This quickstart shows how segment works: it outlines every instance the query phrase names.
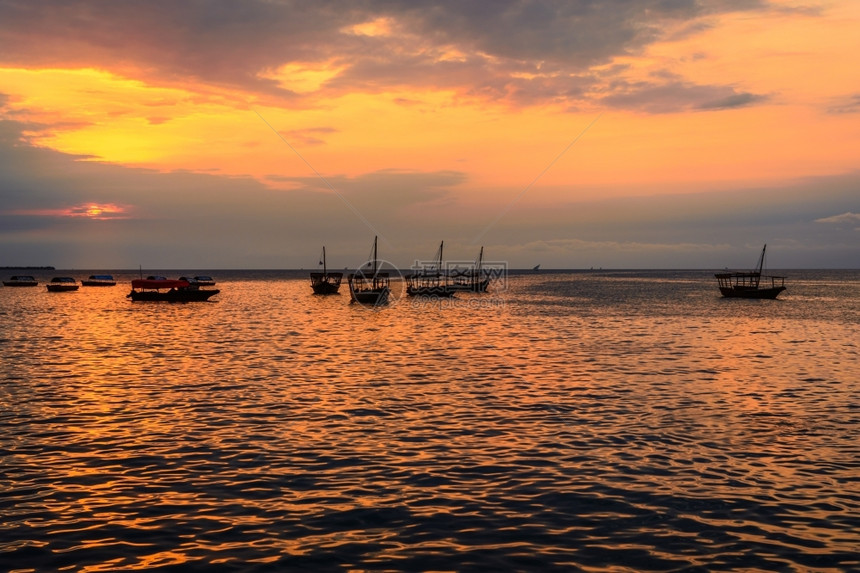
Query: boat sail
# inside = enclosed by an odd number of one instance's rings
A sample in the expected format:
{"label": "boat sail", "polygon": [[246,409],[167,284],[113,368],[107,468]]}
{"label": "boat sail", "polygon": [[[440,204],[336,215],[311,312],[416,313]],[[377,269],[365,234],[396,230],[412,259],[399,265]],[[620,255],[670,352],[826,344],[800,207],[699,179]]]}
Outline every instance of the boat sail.
{"label": "boat sail", "polygon": [[453,274],[449,288],[456,291],[464,291],[477,292],[481,293],[486,292],[490,281],[489,275],[485,274],[483,268],[483,255],[484,247],[482,246],[475,264],[472,268],[465,271],[458,271]]}
{"label": "boat sail", "polygon": [[310,272],[311,286],[315,294],[320,294],[324,295],[331,294],[338,294],[343,275],[341,272],[334,272],[330,273],[327,271],[325,246],[323,246],[320,262],[323,268],[323,272]]}
{"label": "boat sail", "polygon": [[724,297],[733,298],[774,299],[787,288],[784,286],[785,276],[778,276],[762,275],[765,259],[766,243],[762,250],[756,269],[752,271],[731,272],[715,273],[720,291]]}
{"label": "boat sail", "polygon": [[377,251],[378,237],[374,236],[371,261],[364,265],[370,264],[372,268],[366,271],[360,268],[348,276],[348,281],[352,303],[357,303],[374,306],[385,305],[388,301],[390,291],[389,284],[390,280],[388,272],[380,272]]}
{"label": "boat sail", "polygon": [[408,296],[439,297],[452,297],[455,291],[448,282],[448,277],[443,273],[442,266],[444,241],[442,241],[434,259],[433,263],[422,268],[417,272],[406,277],[407,287],[406,291]]}

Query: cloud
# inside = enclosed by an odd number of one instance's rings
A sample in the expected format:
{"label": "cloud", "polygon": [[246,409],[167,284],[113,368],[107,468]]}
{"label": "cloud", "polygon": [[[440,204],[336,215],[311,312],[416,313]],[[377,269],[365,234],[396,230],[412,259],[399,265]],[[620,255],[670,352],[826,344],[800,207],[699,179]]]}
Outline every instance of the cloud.
{"label": "cloud", "polygon": [[[495,98],[520,105],[559,100],[578,101],[594,80],[590,69],[619,57],[638,53],[652,43],[707,29],[709,20],[726,13],[773,10],[770,2],[629,0],[579,1],[498,0],[491,3],[448,1],[369,0],[347,3],[332,0],[315,2],[247,0],[239,3],[226,0],[175,2],[168,0],[137,2],[44,0],[39,2],[11,1],[0,4],[0,64],[29,67],[97,67],[162,85],[195,79],[211,86],[235,88],[292,105],[314,105],[318,96],[361,91],[373,93],[412,85],[454,90],[463,96]],[[738,101],[730,100],[710,109],[738,106]],[[699,105],[721,100],[694,98]],[[299,69],[306,71],[300,84],[295,82]],[[277,70],[290,70],[285,82]],[[727,93],[722,97],[746,95]]]}
{"label": "cloud", "polygon": [[827,112],[833,114],[845,114],[860,113],[860,94],[852,94],[838,99],[828,107]]}
{"label": "cloud", "polygon": [[635,109],[651,113],[673,113],[691,110],[709,111],[744,107],[768,101],[767,96],[745,92],[737,92],[733,87],[717,85],[699,85],[684,81],[672,75],[664,74],[668,81],[659,81],[663,78],[656,78],[652,81],[634,82],[616,81],[610,84],[609,94],[599,100],[610,107],[628,109]]}
{"label": "cloud", "polygon": [[856,224],[860,223],[860,214],[850,212],[847,212],[837,215],[816,219],[815,220],[816,223],[836,224]]}

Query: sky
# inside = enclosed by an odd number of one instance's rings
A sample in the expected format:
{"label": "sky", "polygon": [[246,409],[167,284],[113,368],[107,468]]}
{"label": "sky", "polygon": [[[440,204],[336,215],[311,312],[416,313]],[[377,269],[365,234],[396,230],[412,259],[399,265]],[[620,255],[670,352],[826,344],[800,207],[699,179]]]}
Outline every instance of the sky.
{"label": "sky", "polygon": [[804,0],[640,0],[482,1],[358,0],[349,2],[260,0],[124,1],[0,0],[0,266],[49,266],[70,269],[314,269],[324,244],[330,268],[355,267],[365,261],[378,234],[379,257],[403,268],[433,257],[443,240],[447,261],[472,261],[483,246],[485,259],[518,268],[751,268],[767,242],[769,268],[860,268],[860,2]]}

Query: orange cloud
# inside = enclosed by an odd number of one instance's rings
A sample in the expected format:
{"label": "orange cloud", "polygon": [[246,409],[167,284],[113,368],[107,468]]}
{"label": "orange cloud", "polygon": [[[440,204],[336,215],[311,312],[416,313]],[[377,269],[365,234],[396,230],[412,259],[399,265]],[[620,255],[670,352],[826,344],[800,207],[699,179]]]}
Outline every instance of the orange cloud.
{"label": "orange cloud", "polygon": [[52,217],[61,218],[69,217],[76,218],[86,218],[94,220],[103,220],[126,219],[130,218],[132,208],[128,206],[122,206],[113,204],[86,203],[67,207],[55,209],[23,209],[4,211],[4,215],[23,216]]}

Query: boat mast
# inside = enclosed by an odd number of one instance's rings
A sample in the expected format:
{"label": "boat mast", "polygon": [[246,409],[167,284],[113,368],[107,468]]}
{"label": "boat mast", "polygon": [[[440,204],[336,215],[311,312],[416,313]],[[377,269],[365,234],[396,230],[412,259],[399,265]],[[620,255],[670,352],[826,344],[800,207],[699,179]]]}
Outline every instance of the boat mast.
{"label": "boat mast", "polygon": [[324,272],[324,276],[327,276],[326,254],[325,250],[325,246],[323,246],[322,249],[322,260]]}
{"label": "boat mast", "polygon": [[441,243],[440,241],[439,254],[437,264],[437,268],[436,270],[438,274],[441,274],[442,265],[443,253],[443,249],[444,241],[442,241]]}
{"label": "boat mast", "polygon": [[765,258],[766,244],[765,244],[762,250],[758,264],[756,272],[760,274],[763,270],[764,260]]}
{"label": "boat mast", "polygon": [[373,275],[375,279],[377,272],[377,236],[374,237],[373,252]]}

